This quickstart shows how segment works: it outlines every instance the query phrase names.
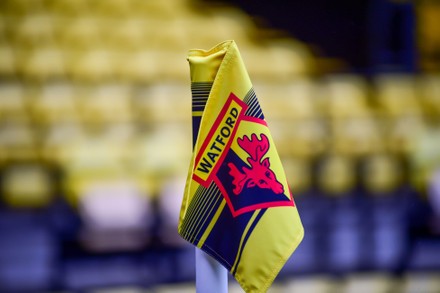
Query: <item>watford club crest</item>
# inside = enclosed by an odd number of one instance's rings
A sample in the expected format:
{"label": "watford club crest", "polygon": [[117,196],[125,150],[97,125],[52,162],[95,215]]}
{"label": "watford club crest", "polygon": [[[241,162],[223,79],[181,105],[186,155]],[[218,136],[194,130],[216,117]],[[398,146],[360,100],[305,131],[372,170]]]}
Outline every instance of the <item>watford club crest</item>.
{"label": "watford club crest", "polygon": [[231,93],[221,112],[208,135],[208,137],[197,156],[193,178],[199,183],[208,188],[213,181],[220,190],[226,201],[234,217],[244,213],[253,211],[257,209],[281,206],[294,206],[284,173],[273,143],[270,138],[266,122],[258,117],[248,116],[248,105]]}

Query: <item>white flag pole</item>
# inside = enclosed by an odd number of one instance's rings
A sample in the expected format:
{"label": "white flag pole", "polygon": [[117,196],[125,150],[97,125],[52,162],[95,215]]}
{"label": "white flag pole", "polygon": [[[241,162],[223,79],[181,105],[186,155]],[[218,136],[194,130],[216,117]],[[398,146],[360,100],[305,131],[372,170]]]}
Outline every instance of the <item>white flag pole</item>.
{"label": "white flag pole", "polygon": [[224,267],[210,256],[201,250],[195,247],[196,273],[196,293],[228,293],[228,272],[225,267]]}

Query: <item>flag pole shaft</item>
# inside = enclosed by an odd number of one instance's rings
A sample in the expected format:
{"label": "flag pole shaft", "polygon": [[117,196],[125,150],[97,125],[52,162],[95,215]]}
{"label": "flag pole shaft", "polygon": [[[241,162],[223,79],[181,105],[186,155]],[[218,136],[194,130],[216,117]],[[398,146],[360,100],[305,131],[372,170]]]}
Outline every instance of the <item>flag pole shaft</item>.
{"label": "flag pole shaft", "polygon": [[207,254],[201,250],[195,247],[196,271],[196,293],[204,293],[208,292],[217,293],[228,293],[228,287],[227,270],[219,263]]}

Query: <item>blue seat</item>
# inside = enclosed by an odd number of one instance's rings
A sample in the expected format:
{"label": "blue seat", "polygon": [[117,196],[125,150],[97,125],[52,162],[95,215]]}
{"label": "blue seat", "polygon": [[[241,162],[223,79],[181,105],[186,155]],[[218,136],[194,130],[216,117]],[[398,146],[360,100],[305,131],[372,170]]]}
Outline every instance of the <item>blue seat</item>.
{"label": "blue seat", "polygon": [[425,237],[416,240],[413,246],[412,252],[410,255],[408,264],[407,269],[414,271],[440,271],[440,237]]}
{"label": "blue seat", "polygon": [[324,257],[323,253],[324,253],[323,245],[325,246],[326,241],[325,236],[325,229],[326,218],[328,214],[327,200],[314,193],[310,192],[296,198],[296,205],[298,209],[305,232],[304,239],[287,262],[279,274],[279,278],[290,277],[293,275],[304,275],[321,273],[325,271],[325,265],[323,261]]}
{"label": "blue seat", "polygon": [[147,250],[140,259],[142,286],[147,287],[154,286],[160,284],[182,282],[194,282],[195,278],[195,256],[194,252],[195,250],[194,246],[188,244],[180,248],[164,248]]}
{"label": "blue seat", "polygon": [[104,255],[98,256],[94,256],[80,257],[68,260],[65,260],[63,267],[63,275],[61,284],[63,288],[70,290],[84,290],[94,288],[114,286],[118,286],[137,285],[141,283],[141,272],[140,265],[134,257],[122,255]]}
{"label": "blue seat", "polygon": [[325,259],[326,257],[327,272],[335,274],[345,274],[358,271],[363,269],[365,265],[366,253],[371,250],[370,243],[365,240],[369,225],[368,218],[366,215],[366,208],[365,201],[360,197],[351,194],[334,198],[330,198],[329,213],[326,219],[327,224],[326,235],[327,245],[325,248],[326,252]]}
{"label": "blue seat", "polygon": [[408,251],[409,237],[409,232],[408,219],[405,201],[401,195],[397,194],[384,197],[373,198],[371,201],[371,216],[373,223],[373,228],[371,232],[371,236],[373,244],[373,248],[371,256],[372,268],[376,270],[394,272],[400,270],[403,264],[404,258]]}
{"label": "blue seat", "polygon": [[25,211],[9,211],[1,210],[0,216],[0,292],[11,292],[29,290],[46,290],[50,289],[54,286],[56,273],[56,263],[58,254],[58,250],[55,237],[40,213],[36,213]]}
{"label": "blue seat", "polygon": [[286,263],[282,269],[279,274],[279,278],[288,278],[294,275],[299,275],[314,274],[322,271],[322,267],[320,259],[318,255],[317,243],[319,242],[318,237],[316,232],[310,229],[305,228],[307,232],[306,232],[303,240],[293,254]]}
{"label": "blue seat", "polygon": [[372,228],[370,238],[373,243],[373,249],[371,252],[371,268],[375,270],[397,273],[405,269],[408,261],[408,257],[411,253],[411,243],[418,237],[417,234],[426,229],[429,217],[429,210],[426,205],[419,197],[417,193],[407,186],[402,185],[394,191],[387,194],[373,196],[369,197],[370,211],[370,216],[372,223]]}

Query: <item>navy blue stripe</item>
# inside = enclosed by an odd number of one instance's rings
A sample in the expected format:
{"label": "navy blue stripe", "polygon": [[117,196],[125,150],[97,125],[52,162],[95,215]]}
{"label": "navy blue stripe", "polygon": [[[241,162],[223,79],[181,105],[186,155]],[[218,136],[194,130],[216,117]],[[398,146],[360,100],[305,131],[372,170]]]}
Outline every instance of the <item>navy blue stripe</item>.
{"label": "navy blue stripe", "polygon": [[[191,84],[192,100],[192,111],[203,112],[205,108],[213,83],[211,82],[194,82]],[[193,127],[198,130],[200,126],[200,121],[194,121],[194,118],[193,121],[194,122],[198,123],[195,125],[193,123]],[[195,144],[195,139],[193,141]]]}
{"label": "navy blue stripe", "polygon": [[255,98],[251,98],[253,99],[250,99],[248,104],[249,108],[248,108],[247,112],[251,112],[252,111],[259,106],[258,103],[257,99]]}
{"label": "navy blue stripe", "polygon": [[253,88],[251,88],[248,92],[243,100],[245,103],[248,103],[249,99],[253,96],[251,95],[255,95]]}
{"label": "navy blue stripe", "polygon": [[247,232],[240,250],[238,253],[238,258],[237,263],[233,272],[230,273],[234,276],[235,276],[237,269],[241,259],[242,253],[247,242],[252,232],[267,209],[262,209],[257,216],[251,225],[251,226]]}
{"label": "navy blue stripe", "polygon": [[257,98],[253,89],[252,87],[246,95],[243,101],[248,105],[248,109],[245,113],[246,116],[255,117],[255,118],[264,119],[264,116]]}
{"label": "navy blue stripe", "polygon": [[218,196],[212,203],[207,211],[210,213],[206,214],[206,215],[204,220],[198,228],[198,231],[194,234],[195,238],[200,239],[202,237],[217,211],[221,204],[222,200],[222,196]]}
{"label": "navy blue stripe", "polygon": [[206,188],[202,187],[204,186],[199,186],[194,195],[193,199],[190,203],[187,210],[186,216],[183,222],[182,227],[182,232],[186,233],[188,229],[189,224],[191,224],[191,221],[190,221],[195,213],[202,194],[205,192]]}
{"label": "navy blue stripe", "polygon": [[216,186],[212,184],[209,189],[205,189],[200,199],[194,198],[192,202],[194,202],[194,208],[199,210],[197,212],[192,214],[193,215],[188,216],[188,224],[190,225],[185,225],[184,229],[182,234],[185,236],[185,239],[192,239],[196,245],[210,223],[220,205],[222,201],[222,197],[220,192]]}
{"label": "navy blue stripe", "polygon": [[195,214],[194,218],[191,222],[194,224],[188,232],[193,236],[196,236],[200,231],[200,227],[205,223],[213,205],[217,202],[218,197],[216,193],[216,190],[210,189],[208,189],[208,191],[204,196],[204,197],[198,207],[198,213]]}
{"label": "navy blue stripe", "polygon": [[221,213],[202,247],[202,249],[208,253],[225,266],[230,271],[235,261],[238,251],[239,245],[243,235],[243,233],[253,213],[245,213],[236,217],[233,217],[229,207],[226,206]]}
{"label": "navy blue stripe", "polygon": [[193,133],[193,137],[192,135],[193,141],[193,149],[195,145],[198,135],[199,129],[201,122],[201,116],[194,116],[192,117]]}
{"label": "navy blue stripe", "polygon": [[191,201],[191,205],[195,208],[196,212],[192,214],[187,216],[189,225],[185,233],[193,235],[195,230],[198,230],[199,225],[204,219],[209,207],[214,201],[215,197],[213,197],[216,191],[211,188],[204,190],[201,194],[199,198],[195,198]]}

